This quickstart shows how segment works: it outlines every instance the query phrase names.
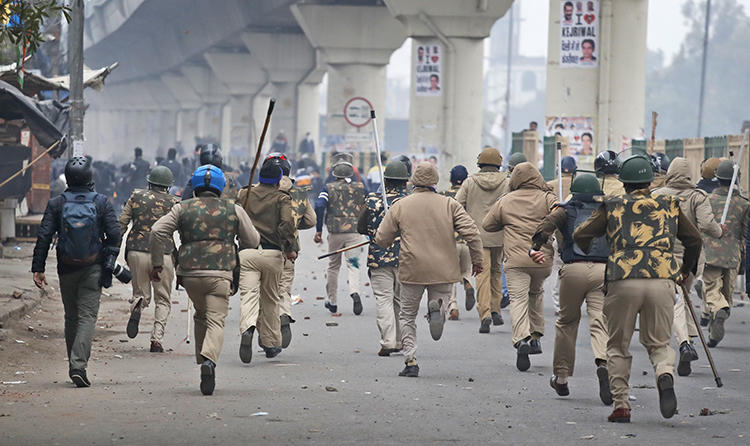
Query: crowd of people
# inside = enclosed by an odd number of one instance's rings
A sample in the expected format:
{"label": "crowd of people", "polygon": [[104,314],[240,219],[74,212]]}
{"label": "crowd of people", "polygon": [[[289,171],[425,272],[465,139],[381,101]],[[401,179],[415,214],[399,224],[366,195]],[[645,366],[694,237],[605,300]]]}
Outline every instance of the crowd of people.
{"label": "crowd of people", "polygon": [[[101,289],[111,286],[122,238],[127,234],[125,258],[132,274],[133,293],[126,331],[132,339],[138,334],[141,314],[154,299],[155,315],[149,350],[159,354],[170,309],[172,281],[185,288],[195,308],[195,359],[200,368],[202,394],[213,394],[230,296],[240,292],[240,361],[250,363],[254,337],[269,359],[282,353],[292,340],[291,290],[300,246],[299,231],[315,228],[313,240],[321,245],[326,227],[329,256],[326,280],[325,310],[340,316],[339,271],[344,264],[353,315],[363,315],[360,278],[362,246],[367,246],[367,267],[376,304],[375,322],[380,334],[380,357],[402,352],[406,363],[399,376],[418,377],[416,322],[422,297],[427,294],[427,320],[432,339],[440,340],[446,320],[460,319],[456,285],[464,291],[466,312],[477,307],[480,335],[505,322],[502,312],[508,307],[517,370],[524,372],[531,367],[530,356],[542,354],[544,280],[554,272],[560,277],[553,292],[556,313],[551,387],[558,396],[569,396],[582,305],[586,303],[593,356],[592,362],[602,404],[615,406],[608,421],[629,422],[630,342],[636,328],[653,364],[662,416],[672,418],[677,407],[673,375],[688,376],[698,355],[693,340],[702,328],[693,323],[687,294],[694,288],[704,307],[699,325],[708,327],[708,346],[715,349],[724,338],[724,326],[731,313],[735,279],[744,269],[750,204],[733,181],[736,165],[730,160],[709,159],[703,162],[700,181],[693,177],[686,159],[661,154],[622,156],[607,150],[596,156],[595,173],[580,171],[572,157],[560,159],[562,176],[549,182],[521,153],[513,153],[506,163],[497,148],[485,147],[477,157],[476,173],[459,164],[450,170],[450,189],[438,191],[439,175],[434,162],[413,163],[409,157],[383,158],[384,174],[360,176],[350,153],[331,154],[329,175],[315,190],[303,157],[295,170],[285,153],[273,153],[264,159],[250,188],[250,172],[242,167],[238,178],[228,174],[218,146],[200,146],[195,165],[177,162],[173,152],[155,167],[144,161],[139,148],[121,180],[134,188],[116,194],[123,204],[119,216],[108,195],[100,193],[95,164],[88,158],[72,158],[64,167],[67,189],[49,202],[40,229],[32,266],[36,286],[45,287],[45,263],[53,236],[57,235],[58,272],[65,311],[65,332],[71,380],[80,388],[91,385],[86,373]],[[676,366],[672,335],[679,346]]]}

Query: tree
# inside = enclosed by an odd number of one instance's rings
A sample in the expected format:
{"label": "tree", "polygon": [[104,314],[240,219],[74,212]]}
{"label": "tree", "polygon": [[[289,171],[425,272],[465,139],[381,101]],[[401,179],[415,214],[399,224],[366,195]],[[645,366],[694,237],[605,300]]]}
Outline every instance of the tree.
{"label": "tree", "polygon": [[[750,73],[750,21],[742,6],[735,0],[712,0],[710,31],[708,50],[704,112],[702,136],[713,136],[739,133],[742,123],[750,114],[747,105],[750,100],[750,88],[747,83]],[[658,136],[662,138],[682,138],[695,136],[698,111],[701,63],[706,2],[691,0],[684,5],[682,13],[689,25],[689,30],[679,52],[668,67],[647,71],[646,105],[647,116],[643,122],[650,122],[651,110],[659,112]]]}
{"label": "tree", "polygon": [[0,45],[7,53],[8,47],[16,47],[22,67],[26,57],[33,54],[45,40],[42,30],[43,23],[48,17],[62,13],[67,21],[70,21],[70,8],[64,5],[58,4],[57,0],[0,0]]}

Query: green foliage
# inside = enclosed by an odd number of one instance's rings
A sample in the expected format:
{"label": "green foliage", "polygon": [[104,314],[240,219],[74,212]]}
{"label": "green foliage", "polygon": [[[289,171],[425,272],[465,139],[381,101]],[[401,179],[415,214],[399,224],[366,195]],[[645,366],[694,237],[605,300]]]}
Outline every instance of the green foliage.
{"label": "green foliage", "polygon": [[[739,134],[743,120],[750,119],[747,105],[750,100],[750,90],[746,81],[750,76],[750,19],[737,0],[712,0],[706,76],[706,84],[702,136]],[[683,138],[696,136],[700,85],[701,60],[702,56],[705,12],[705,1],[690,0],[685,4],[682,12],[689,30],[679,52],[670,65],[647,72],[646,113],[645,122],[650,122],[651,110],[659,112],[659,123],[656,135],[660,138]]]}
{"label": "green foliage", "polygon": [[23,49],[25,45],[27,56],[34,53],[45,40],[42,31],[42,27],[46,18],[62,13],[69,23],[71,9],[67,6],[58,4],[57,0],[0,0],[0,45],[5,46],[9,45]]}

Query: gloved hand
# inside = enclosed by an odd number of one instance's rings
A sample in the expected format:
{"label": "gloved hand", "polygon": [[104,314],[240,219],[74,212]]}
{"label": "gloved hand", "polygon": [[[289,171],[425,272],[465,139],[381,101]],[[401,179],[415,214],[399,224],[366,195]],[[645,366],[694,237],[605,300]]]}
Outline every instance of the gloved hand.
{"label": "gloved hand", "polygon": [[112,285],[112,270],[103,268],[102,269],[99,281],[99,285],[104,288],[110,288]]}

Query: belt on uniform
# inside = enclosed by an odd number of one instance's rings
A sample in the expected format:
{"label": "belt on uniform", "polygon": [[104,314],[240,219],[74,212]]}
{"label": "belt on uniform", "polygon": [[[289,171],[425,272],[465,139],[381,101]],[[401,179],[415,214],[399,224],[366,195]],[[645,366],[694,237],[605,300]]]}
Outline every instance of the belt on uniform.
{"label": "belt on uniform", "polygon": [[605,264],[608,262],[605,260],[571,260],[571,261],[567,263],[594,263]]}
{"label": "belt on uniform", "polygon": [[274,244],[268,243],[263,243],[263,242],[260,244],[263,249],[270,250],[277,250],[281,251],[281,248],[278,246]]}

